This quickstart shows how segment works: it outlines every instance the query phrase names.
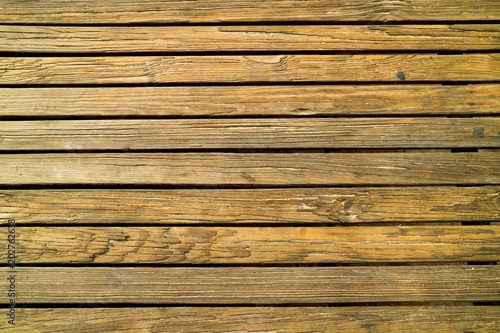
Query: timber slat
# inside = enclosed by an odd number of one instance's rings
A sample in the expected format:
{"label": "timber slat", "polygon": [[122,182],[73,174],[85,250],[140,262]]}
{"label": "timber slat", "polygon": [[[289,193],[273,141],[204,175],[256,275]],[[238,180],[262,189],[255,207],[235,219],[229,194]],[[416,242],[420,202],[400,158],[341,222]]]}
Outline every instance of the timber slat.
{"label": "timber slat", "polygon": [[286,26],[213,26],[147,27],[32,26],[0,26],[0,52],[71,53],[118,53],[135,52],[139,53],[150,52],[221,52],[292,51],[385,50],[456,50],[498,50],[500,46],[500,24],[455,24],[453,25],[370,25],[356,26],[352,25],[306,26],[302,25]]}
{"label": "timber slat", "polygon": [[112,153],[44,154],[42,160],[38,154],[6,154],[1,156],[0,165],[2,172],[0,176],[0,184],[11,185],[50,184],[159,184],[211,185],[215,184],[234,185],[333,185],[337,184],[380,185],[409,185],[446,184],[495,185],[500,183],[500,156],[497,152],[455,153],[440,151],[441,152],[389,153],[181,153]]}
{"label": "timber slat", "polygon": [[479,20],[498,20],[500,5],[497,1],[483,0],[403,0],[399,1],[379,0],[362,1],[358,0],[277,0],[273,1],[263,0],[201,0],[191,1],[185,0],[171,1],[146,0],[139,2],[132,0],[100,0],[96,1],[74,0],[48,0],[30,5],[14,0],[4,0],[0,8],[0,23],[98,24],[103,23],[119,24],[132,23],[188,23],[239,22],[350,21],[456,21]]}
{"label": "timber slat", "polygon": [[[300,263],[331,263],[398,262],[487,261],[500,261],[500,226],[410,226],[402,227],[180,227],[17,227],[16,254],[19,263],[56,263],[60,264],[79,263],[94,263],[131,264],[140,263],[209,264]],[[2,239],[7,239],[8,231],[4,227],[0,232]],[[7,264],[7,253],[0,255],[0,260]]]}
{"label": "timber slat", "polygon": [[[341,331],[347,333],[361,333],[384,332],[389,333],[412,332],[430,332],[461,333],[465,332],[488,333],[500,330],[498,319],[500,315],[500,308],[492,306],[473,307],[469,306],[398,306],[354,307],[216,307],[208,308],[186,307],[110,308],[19,308],[17,328],[27,332],[40,333],[48,333],[61,332],[70,329],[83,333],[122,332],[129,330],[137,332],[166,332],[175,327],[175,332],[231,332],[243,329],[250,332],[270,331],[283,333],[294,332],[300,333]],[[5,309],[0,309],[0,316],[5,317],[7,313]],[[4,323],[0,323],[0,328],[7,329]]]}
{"label": "timber slat", "polygon": [[452,55],[426,54],[394,54],[362,55],[358,54],[318,55],[301,54],[289,55],[215,56],[172,56],[58,57],[0,57],[0,67],[4,71],[0,77],[0,84],[7,85],[36,84],[75,84],[136,84],[159,83],[241,83],[268,82],[362,82],[441,81],[466,81],[470,82],[495,81],[500,77],[500,54],[496,53],[485,54],[473,53]]}
{"label": "timber slat", "polygon": [[14,121],[0,122],[0,150],[37,150],[148,149],[184,149],[201,148],[218,149],[261,148],[401,148],[496,147],[500,147],[500,118],[488,117],[478,117],[470,119],[431,118],[348,118],[344,119],[312,118],[280,119],[186,119],[122,120]]}
{"label": "timber slat", "polygon": [[[22,287],[17,298],[17,303],[103,304],[112,303],[161,304],[303,304],[366,302],[417,302],[440,301],[500,301],[500,270],[499,266],[451,266],[379,267],[189,267],[91,267],[17,267],[16,282]],[[7,291],[8,279],[0,279],[0,288]],[[7,292],[0,295],[0,302],[7,302]],[[2,276],[8,271],[2,267]]]}
{"label": "timber slat", "polygon": [[222,86],[147,87],[27,88],[0,88],[0,116],[44,117],[49,116],[100,116],[241,116],[264,115],[268,116],[325,115],[347,116],[352,115],[463,115],[498,114],[500,109],[500,85],[492,84],[449,85],[406,85],[361,85],[355,86],[339,85],[327,86],[323,85],[279,86]]}
{"label": "timber slat", "polygon": [[419,187],[397,188],[312,188],[290,189],[185,190],[0,190],[0,199],[3,203],[3,218],[0,223],[6,224],[8,219],[15,218],[18,224],[75,224],[118,224],[131,225],[139,223],[146,224],[233,224],[266,223],[281,225],[289,223],[299,224],[322,223],[338,224],[374,222],[388,223],[429,222],[500,222],[500,187],[496,186],[479,187]]}

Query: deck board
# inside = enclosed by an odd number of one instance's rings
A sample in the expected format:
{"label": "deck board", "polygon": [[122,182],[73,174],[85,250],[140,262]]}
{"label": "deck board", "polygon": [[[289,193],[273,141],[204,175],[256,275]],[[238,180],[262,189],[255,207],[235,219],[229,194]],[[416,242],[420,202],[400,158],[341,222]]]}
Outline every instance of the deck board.
{"label": "deck board", "polygon": [[[177,332],[226,332],[238,330],[244,327],[249,331],[296,332],[300,333],[317,332],[331,332],[333,326],[338,331],[353,333],[369,333],[374,331],[392,333],[417,331],[422,332],[447,332],[460,333],[470,331],[481,333],[492,332],[500,329],[497,319],[500,315],[499,307],[485,306],[478,307],[468,306],[433,306],[419,307],[398,306],[391,307],[385,306],[365,307],[288,307],[284,308],[270,307],[223,307],[207,308],[185,307],[111,308],[49,308],[45,309],[35,308],[18,308],[20,320],[19,328],[29,332],[48,333],[64,331],[71,327],[83,333],[120,332],[127,330],[133,330],[137,332],[166,331],[174,327]],[[0,314],[6,313],[4,309],[0,309]]]}
{"label": "deck board", "polygon": [[[67,228],[42,226],[44,227],[18,227],[19,235],[16,240],[16,252],[18,261],[23,264],[38,263],[55,263],[60,264],[81,263],[94,264],[99,263],[122,264],[146,263],[203,264],[319,263],[422,262],[479,261],[500,261],[500,226],[419,226],[397,227],[176,227],[77,227]],[[0,260],[7,264],[7,255],[0,255]],[[6,240],[8,232],[2,230],[0,234]]]}
{"label": "deck board", "polygon": [[[465,266],[341,267],[92,267],[17,267],[16,281],[24,287],[17,297],[19,303],[99,304],[114,303],[153,304],[314,304],[372,302],[419,302],[442,301],[499,301],[500,274],[498,266]],[[4,291],[9,280],[2,279],[0,286]],[[0,301],[8,302],[7,293],[0,295]]]}
{"label": "deck board", "polygon": [[253,52],[264,51],[268,52],[325,51],[357,51],[361,49],[368,51],[388,50],[399,51],[404,50],[419,51],[432,50],[459,51],[498,50],[500,43],[500,24],[454,24],[450,25],[322,25],[250,26],[223,26],[135,27],[41,26],[18,26],[6,25],[0,26],[0,52],[55,53],[78,53],[95,54],[164,52]]}
{"label": "deck board", "polygon": [[251,22],[280,22],[311,21],[315,22],[334,21],[364,22],[369,21],[446,21],[497,20],[500,7],[497,1],[483,0],[404,0],[395,2],[388,0],[379,1],[375,0],[364,1],[354,0],[345,1],[339,0],[276,0],[272,1],[262,0],[190,0],[169,1],[147,0],[139,2],[131,0],[100,0],[91,2],[83,0],[48,0],[29,6],[15,0],[4,0],[0,14],[0,23],[78,24],[166,23],[171,24],[228,22],[232,23]]}
{"label": "deck board", "polygon": [[464,81],[468,82],[497,81],[500,76],[500,54],[496,53],[483,54],[479,53],[449,55],[448,54],[348,54],[326,55],[303,54],[285,55],[257,55],[237,56],[233,55],[215,56],[131,56],[45,57],[0,57],[0,68],[5,69],[0,78],[0,84],[17,85],[72,85],[178,83],[216,83],[315,82],[433,82]]}
{"label": "deck board", "polygon": [[23,225],[49,225],[65,224],[77,226],[82,224],[107,225],[124,225],[145,224],[150,225],[237,224],[303,225],[322,224],[391,223],[424,223],[489,222],[500,222],[500,186],[462,187],[416,187],[340,188],[256,189],[207,189],[194,191],[189,189],[181,190],[108,190],[104,189],[84,190],[0,190],[0,198],[4,203],[4,211],[8,218],[13,218]]}
{"label": "deck board", "polygon": [[151,149],[204,149],[321,148],[459,148],[463,147],[484,148],[500,148],[500,118],[492,117],[479,117],[468,119],[433,118],[347,118],[243,119],[200,119],[108,120],[69,120],[6,122],[0,122],[0,150],[46,151],[55,150],[101,150],[126,149],[130,150]]}
{"label": "deck board", "polygon": [[441,152],[407,153],[200,153],[116,153],[44,154],[42,160],[38,154],[6,154],[1,157],[4,172],[0,175],[0,184],[9,185],[64,184],[110,184],[211,185],[302,185],[426,185],[430,184],[447,185],[465,184],[470,185],[500,185],[500,155],[495,152],[461,153]]}
{"label": "deck board", "polygon": [[269,116],[275,117],[292,116],[368,116],[401,115],[413,116],[430,115],[466,116],[479,115],[498,115],[500,108],[500,84],[443,85],[439,84],[423,84],[383,85],[326,85],[232,86],[114,87],[92,87],[80,88],[76,87],[40,88],[0,88],[0,116],[7,117],[118,117],[214,117]]}

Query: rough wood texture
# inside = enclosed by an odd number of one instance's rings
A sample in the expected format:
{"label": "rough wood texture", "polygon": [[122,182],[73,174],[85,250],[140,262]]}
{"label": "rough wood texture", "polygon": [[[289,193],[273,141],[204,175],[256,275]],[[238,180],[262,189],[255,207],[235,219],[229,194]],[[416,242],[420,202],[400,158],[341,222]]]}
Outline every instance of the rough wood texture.
{"label": "rough wood texture", "polygon": [[[211,267],[92,267],[17,267],[16,281],[19,286],[17,303],[91,303],[184,304],[310,304],[356,302],[415,302],[438,301],[500,301],[500,270],[499,266],[449,266],[383,267]],[[8,279],[0,279],[0,290],[7,290]],[[0,302],[7,302],[7,293],[1,293]],[[3,266],[1,275],[5,276],[7,269]]]}
{"label": "rough wood texture", "polygon": [[23,1],[3,0],[0,9],[0,23],[71,23],[75,24],[120,23],[187,23],[240,22],[310,21],[421,21],[433,20],[444,21],[481,20],[497,20],[500,9],[498,2],[489,0],[406,0],[399,1],[379,0],[362,1],[358,0],[277,0],[273,1],[263,0],[225,0],[169,1],[147,0],[139,2],[132,0],[101,0],[95,1],[77,0],[48,0],[28,6]]}
{"label": "rough wood texture", "polygon": [[266,119],[183,119],[123,120],[13,121],[0,122],[0,150],[46,150],[167,149],[190,149],[293,148],[419,148],[478,147],[500,148],[500,118],[488,117],[479,117],[467,119],[436,118],[348,118],[344,119],[326,118]]}
{"label": "rough wood texture", "polygon": [[14,218],[18,224],[103,224],[201,224],[226,223],[230,224],[269,223],[273,224],[300,223],[349,223],[380,222],[384,223],[477,221],[475,222],[500,222],[500,187],[496,186],[480,187],[418,187],[396,188],[266,189],[236,190],[62,190],[0,190],[0,199],[3,203],[3,214],[0,223],[7,224],[7,220]]}
{"label": "rough wood texture", "polygon": [[27,117],[68,116],[206,116],[299,115],[416,115],[477,115],[498,114],[500,109],[500,85],[490,84],[455,86],[405,84],[405,85],[371,85],[349,86],[344,85],[326,86],[307,85],[295,86],[234,86],[152,87],[48,88],[0,88],[0,116],[23,116]]}
{"label": "rough wood texture", "polygon": [[396,50],[497,50],[500,45],[500,24],[459,24],[457,25],[413,25],[313,26],[298,25],[292,26],[192,26],[170,27],[114,27],[18,26],[0,26],[0,52],[87,53],[166,52],[209,52],[228,51],[232,52],[281,51]]}
{"label": "rough wood texture", "polygon": [[450,153],[442,152],[404,153],[210,153],[118,153],[44,154],[42,160],[38,154],[10,154],[2,155],[0,161],[0,184],[135,184],[238,185],[315,185],[356,184],[360,185],[407,184],[421,185],[430,184],[448,184],[495,185],[500,183],[500,155],[497,151],[472,153]]}
{"label": "rough wood texture", "polygon": [[[148,263],[205,264],[303,263],[412,262],[474,261],[500,261],[500,226],[410,226],[406,227],[199,227],[73,227],[69,228],[51,227],[17,227],[16,254],[19,263],[56,263],[60,264],[77,263],[116,263],[125,264]],[[1,239],[7,239],[8,231],[3,227],[0,231]],[[7,252],[0,254],[0,260],[7,264]]]}
{"label": "rough wood texture", "polygon": [[[122,332],[129,330],[136,332],[167,332],[174,327],[176,332],[279,332],[283,333],[294,332],[300,333],[321,332],[367,333],[378,332],[394,333],[407,332],[426,332],[461,333],[465,332],[488,333],[500,330],[500,308],[492,306],[473,307],[469,306],[422,306],[414,307],[400,306],[396,307],[379,306],[375,307],[299,307],[295,308],[285,307],[232,307],[206,308],[184,307],[112,308],[17,308],[18,317],[17,328],[31,333],[51,333],[71,330],[83,333]],[[0,317],[5,318],[7,313],[6,309],[0,309]],[[9,330],[4,321],[0,323],[0,329]]]}
{"label": "rough wood texture", "polygon": [[0,57],[0,66],[3,70],[0,80],[0,84],[16,85],[23,84],[132,84],[165,83],[270,82],[343,82],[374,81],[385,82],[408,81],[497,81],[500,76],[500,53],[482,54],[442,55],[434,54],[324,55],[277,55],[265,56],[261,55],[249,56],[157,56],[75,57]]}

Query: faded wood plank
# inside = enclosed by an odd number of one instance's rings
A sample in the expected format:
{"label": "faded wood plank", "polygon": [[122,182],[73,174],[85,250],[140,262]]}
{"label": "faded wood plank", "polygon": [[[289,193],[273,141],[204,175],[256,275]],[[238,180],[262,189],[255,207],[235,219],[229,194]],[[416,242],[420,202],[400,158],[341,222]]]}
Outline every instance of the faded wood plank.
{"label": "faded wood plank", "polygon": [[500,222],[500,187],[494,186],[484,187],[419,187],[397,188],[266,189],[236,190],[45,190],[0,190],[0,200],[3,204],[3,215],[0,223],[7,224],[7,220],[12,218],[23,224],[104,224],[108,223],[119,224],[201,224],[224,223],[232,224],[263,223],[281,224],[292,223],[333,223],[396,222],[400,223],[415,222],[454,222],[459,221]]}
{"label": "faded wood plank", "polygon": [[301,185],[314,184],[318,185],[353,184],[363,185],[374,184],[412,184],[416,185],[433,184],[447,184],[494,185],[500,183],[500,154],[496,152],[462,153],[431,152],[417,153],[335,153],[328,154],[318,153],[120,153],[44,154],[42,159],[39,154],[6,154],[1,156],[0,163],[2,171],[0,175],[0,184],[162,184],[211,185],[215,184],[234,185]]}
{"label": "faded wood plank", "polygon": [[231,52],[280,51],[395,50],[497,50],[500,46],[500,24],[456,24],[454,25],[371,25],[355,26],[351,25],[311,26],[304,25],[284,26],[222,26],[134,27],[44,26],[0,26],[0,52],[87,53],[168,52],[214,52],[227,51]]}
{"label": "faded wood plank", "polygon": [[[210,264],[302,263],[412,262],[475,261],[500,261],[500,226],[417,226],[395,227],[167,227],[16,227],[16,258],[19,263],[56,263],[60,264],[79,263],[106,263],[133,264],[137,263]],[[1,239],[7,240],[8,230],[4,227],[0,231]],[[7,252],[0,254],[0,261],[7,265]]]}
{"label": "faded wood plank", "polygon": [[411,148],[500,147],[500,117],[478,117],[470,119],[424,118],[351,118],[337,119],[333,118],[215,119],[95,120],[11,121],[0,122],[0,150],[46,150],[167,149],[194,149],[287,148]]}
{"label": "faded wood plank", "polygon": [[[212,308],[182,307],[115,308],[17,308],[16,329],[37,333],[52,333],[70,329],[83,333],[120,332],[128,330],[143,332],[167,331],[175,327],[176,332],[221,332],[246,331],[299,332],[331,332],[370,333],[375,331],[391,333],[408,332],[435,332],[458,333],[469,332],[484,333],[500,330],[500,307],[488,306],[475,307],[469,306],[400,306],[396,307],[379,306],[375,307],[219,307]],[[6,318],[7,309],[0,309],[1,318]],[[0,328],[9,330],[5,320],[0,323]]]}
{"label": "faded wood plank", "polygon": [[243,83],[262,82],[342,82],[375,81],[384,82],[409,81],[494,81],[500,79],[500,53],[476,54],[454,55],[423,54],[333,55],[301,55],[243,56],[170,56],[62,57],[0,57],[0,67],[4,71],[0,77],[0,84],[18,85],[23,84],[136,84],[159,83],[196,83],[239,82]]}
{"label": "faded wood plank", "polygon": [[[449,266],[393,267],[389,266],[365,267],[162,267],[71,267],[17,267],[16,282],[19,289],[17,303],[71,303],[82,304],[86,303],[189,304],[304,304],[362,302],[415,302],[438,301],[499,301],[500,275],[499,266]],[[8,279],[0,279],[1,290],[8,290]],[[8,302],[7,293],[1,293],[0,302]],[[8,268],[2,267],[3,276]]]}
{"label": "faded wood plank", "polygon": [[451,21],[474,20],[497,20],[500,9],[498,2],[486,0],[405,0],[396,2],[387,0],[381,1],[372,0],[368,1],[351,0],[347,1],[335,0],[279,0],[275,1],[257,0],[227,0],[167,1],[147,0],[139,2],[128,0],[87,1],[83,0],[48,0],[29,5],[15,0],[3,0],[0,13],[0,23],[70,23],[74,24],[105,23],[197,23],[222,22],[325,21],[419,21],[426,20]]}
{"label": "faded wood plank", "polygon": [[307,85],[295,86],[238,86],[146,87],[30,88],[0,88],[0,116],[32,116],[36,117],[53,116],[226,116],[277,115],[381,115],[388,114],[411,115],[423,115],[498,114],[500,107],[500,85],[490,84],[455,86],[405,84],[401,85],[348,86],[344,85],[326,86]]}

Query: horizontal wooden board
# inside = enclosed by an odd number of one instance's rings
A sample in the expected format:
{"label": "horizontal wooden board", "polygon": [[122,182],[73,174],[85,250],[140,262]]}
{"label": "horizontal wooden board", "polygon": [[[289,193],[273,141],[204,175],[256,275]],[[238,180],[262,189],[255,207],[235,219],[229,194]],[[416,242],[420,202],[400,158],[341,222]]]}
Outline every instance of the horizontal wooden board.
{"label": "horizontal wooden board", "polygon": [[196,23],[219,22],[251,22],[302,21],[409,21],[436,20],[440,21],[485,20],[497,20],[500,6],[496,1],[484,0],[404,0],[395,2],[387,0],[379,1],[373,0],[367,1],[351,0],[347,1],[335,0],[279,0],[275,1],[257,0],[226,0],[168,1],[146,0],[139,3],[132,0],[102,0],[89,2],[84,0],[48,0],[29,5],[15,0],[3,0],[0,13],[0,23],[70,23],[74,24],[121,23]]}
{"label": "horizontal wooden board", "polygon": [[477,117],[472,119],[428,118],[304,118],[285,119],[281,118],[263,119],[180,119],[98,120],[6,121],[0,123],[0,150],[46,150],[166,149],[205,149],[282,148],[399,148],[500,147],[500,117]]}
{"label": "horizontal wooden board", "polygon": [[[298,263],[413,262],[474,261],[500,261],[500,226],[417,226],[395,227],[70,227],[17,227],[16,232],[16,260],[20,263],[56,263],[60,264],[79,263],[121,263],[131,264],[138,263],[213,264]],[[9,233],[6,228],[1,228],[0,233],[5,245]],[[7,265],[7,251],[0,255],[0,261]]]}
{"label": "horizontal wooden board", "polygon": [[329,154],[317,153],[103,153],[59,154],[5,154],[0,157],[0,184],[22,185],[40,184],[160,184],[211,185],[215,184],[232,185],[291,185],[380,184],[412,184],[416,185],[435,184],[448,184],[495,185],[500,183],[500,156],[499,152],[455,153],[441,151],[435,152],[401,153],[333,153]]}
{"label": "horizontal wooden board", "polygon": [[23,25],[17,26],[5,25],[0,27],[0,52],[86,53],[169,52],[205,52],[286,51],[387,50],[497,50],[500,46],[500,24],[457,24],[455,25],[365,25],[361,26],[347,25],[309,26],[305,25],[267,26],[207,26],[149,27],[31,26]]}
{"label": "horizontal wooden board", "polygon": [[[52,333],[71,329],[82,333],[121,332],[128,330],[139,332],[170,331],[174,326],[176,332],[279,332],[296,332],[300,333],[319,332],[327,332],[370,333],[375,331],[388,333],[411,332],[435,332],[458,333],[469,332],[484,333],[500,330],[500,308],[492,306],[473,307],[469,306],[400,306],[396,307],[384,306],[375,307],[203,307],[95,308],[17,308],[16,329],[36,333]],[[10,330],[5,320],[0,323],[0,329]],[[1,318],[6,318],[8,309],[0,309]]]}
{"label": "horizontal wooden board", "polygon": [[209,190],[27,190],[0,190],[0,199],[3,203],[3,213],[0,224],[7,224],[8,219],[15,219],[18,224],[133,224],[206,224],[223,223],[232,224],[269,223],[277,225],[291,223],[329,223],[334,224],[374,222],[386,223],[475,221],[480,222],[500,222],[500,187],[495,186],[479,187],[422,187],[392,188],[329,188]]}
{"label": "horizontal wooden board", "polygon": [[[16,267],[16,284],[18,291],[16,299],[18,303],[100,304],[113,303],[161,304],[307,304],[365,302],[415,302],[438,301],[500,301],[500,270],[499,266],[406,266],[394,267],[388,266],[366,267],[92,267]],[[8,290],[9,279],[0,279],[1,290]],[[3,304],[8,301],[8,293],[1,293],[0,300]],[[2,276],[7,275],[7,267],[1,267]]]}
{"label": "horizontal wooden board", "polygon": [[424,54],[389,54],[367,55],[356,54],[322,55],[303,54],[291,55],[221,56],[175,56],[57,57],[0,57],[0,66],[3,70],[0,80],[0,84],[14,85],[25,84],[125,84],[170,83],[217,83],[292,82],[349,82],[444,81],[494,81],[500,79],[500,54],[495,53],[487,54],[478,53],[454,55]]}
{"label": "horizontal wooden board", "polygon": [[372,85],[350,86],[345,85],[255,86],[221,86],[148,87],[28,88],[0,88],[0,116],[27,116],[40,117],[55,116],[59,117],[72,116],[239,116],[266,115],[395,115],[425,115],[498,114],[500,109],[500,85],[492,84],[473,84],[461,86],[424,85]]}

